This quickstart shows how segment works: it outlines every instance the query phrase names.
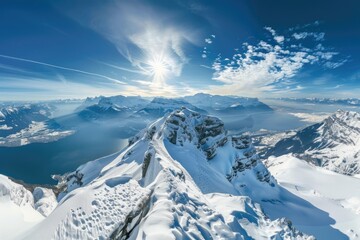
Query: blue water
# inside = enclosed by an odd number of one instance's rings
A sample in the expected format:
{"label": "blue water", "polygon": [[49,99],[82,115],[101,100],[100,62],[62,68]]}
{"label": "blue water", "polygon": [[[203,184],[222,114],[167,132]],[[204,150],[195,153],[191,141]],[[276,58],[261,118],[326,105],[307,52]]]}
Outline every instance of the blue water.
{"label": "blue water", "polygon": [[62,174],[74,170],[79,166],[87,162],[120,150],[127,145],[127,140],[108,129],[94,125],[82,128],[72,135],[55,142],[47,143],[35,143],[18,147],[0,147],[0,173],[22,180],[28,183],[47,184],[52,184],[56,183],[51,177],[52,174]]}

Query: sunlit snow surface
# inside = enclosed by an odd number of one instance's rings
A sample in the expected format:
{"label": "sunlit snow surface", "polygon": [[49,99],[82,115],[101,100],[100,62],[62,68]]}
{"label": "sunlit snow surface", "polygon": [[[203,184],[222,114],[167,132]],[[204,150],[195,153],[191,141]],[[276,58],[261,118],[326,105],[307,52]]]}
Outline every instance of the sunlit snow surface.
{"label": "sunlit snow surface", "polygon": [[13,182],[5,176],[0,175],[0,239],[13,239],[17,236],[34,226],[38,223],[44,219],[44,216],[39,212],[34,209],[34,200],[32,194],[21,185],[17,184]]}
{"label": "sunlit snow surface", "polygon": [[[360,179],[355,177],[342,175],[322,168],[313,166],[291,155],[286,155],[279,157],[270,157],[267,161],[267,165],[271,173],[278,181],[280,185],[284,187],[292,193],[313,204],[316,208],[320,209],[329,214],[333,221],[332,226],[344,233],[351,239],[360,239]],[[309,231],[318,232],[318,239],[347,239],[344,237],[340,238],[328,233],[323,225],[312,218],[308,218],[306,221],[302,222],[301,217],[296,215],[290,209],[282,214],[292,220],[295,225],[300,229],[305,232]]]}
{"label": "sunlit snow surface", "polygon": [[[85,164],[72,173],[65,176],[62,181],[65,191],[59,195],[59,204],[49,216],[35,226],[23,233],[16,239],[110,239],[194,239],[312,239],[314,238],[295,229],[289,221],[283,218],[268,218],[259,204],[262,200],[269,201],[280,196],[281,190],[256,155],[252,146],[241,143],[226,134],[221,121],[213,117],[203,116],[187,109],[183,109],[155,122],[130,140],[130,145],[123,151]],[[252,198],[256,199],[257,203],[253,202]]]}

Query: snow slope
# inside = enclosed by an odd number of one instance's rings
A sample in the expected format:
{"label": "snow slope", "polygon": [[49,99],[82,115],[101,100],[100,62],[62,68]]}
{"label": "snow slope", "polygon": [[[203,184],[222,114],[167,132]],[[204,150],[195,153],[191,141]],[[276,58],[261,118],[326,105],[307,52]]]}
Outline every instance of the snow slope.
{"label": "snow slope", "polygon": [[[266,161],[270,171],[278,181],[280,185],[284,187],[292,193],[309,202],[318,208],[328,213],[330,217],[334,219],[332,226],[337,229],[346,234],[348,238],[326,233],[322,226],[303,223],[299,228],[304,231],[319,231],[318,239],[360,239],[360,179],[351,176],[347,176],[326,170],[320,167],[316,167],[289,154],[278,157],[271,157]],[[298,216],[293,216],[291,211],[286,211],[286,216],[295,221]]]}
{"label": "snow slope", "polygon": [[123,151],[88,163],[62,178],[64,192],[59,195],[59,204],[47,218],[23,234],[19,239],[229,239],[315,239],[295,229],[289,220],[281,218],[272,220],[267,217],[259,205],[252,200],[271,202],[282,191],[255,153],[254,149],[246,136],[228,136],[222,122],[217,118],[203,115],[185,108],[181,108],[154,122],[129,141],[129,146]]}
{"label": "snow slope", "polygon": [[293,136],[279,141],[273,148],[268,151],[267,156],[273,155],[280,156],[291,152],[300,158],[329,170],[348,175],[360,174],[360,114],[356,112],[338,110],[335,114],[331,115],[322,122],[308,127],[298,132]]}
{"label": "snow slope", "polygon": [[[35,210],[34,199],[33,195],[26,189],[23,186],[13,182],[4,175],[0,175],[0,238],[3,240],[16,238],[16,236],[20,235],[44,219],[44,216],[39,212]],[[42,209],[42,212],[49,212],[53,209],[48,209],[44,204],[37,205]],[[39,195],[38,199],[38,203],[46,201],[43,197]],[[49,189],[44,189],[50,195]],[[54,202],[50,203],[54,206],[55,204]],[[51,201],[47,201],[49,203]]]}

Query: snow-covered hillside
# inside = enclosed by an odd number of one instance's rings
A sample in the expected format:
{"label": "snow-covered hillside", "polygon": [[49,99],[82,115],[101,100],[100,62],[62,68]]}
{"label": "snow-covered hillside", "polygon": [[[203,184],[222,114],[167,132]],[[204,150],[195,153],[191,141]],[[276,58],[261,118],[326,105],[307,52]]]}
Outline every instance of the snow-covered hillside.
{"label": "snow-covered hillside", "polygon": [[[262,211],[262,206],[276,206],[275,202],[282,202],[281,206],[290,206],[304,210],[306,217],[313,209],[299,201],[288,203],[292,195],[287,194],[277,183],[259,159],[248,137],[244,136],[228,136],[222,121],[214,117],[202,115],[183,107],[156,121],[129,140],[129,146],[123,151],[85,164],[72,173],[63,177],[61,185],[66,189],[58,197],[60,201],[56,209],[44,220],[21,235],[20,239],[233,239],[315,239],[295,229],[289,220],[282,218],[272,220]],[[278,215],[284,214],[278,210]]]}
{"label": "snow-covered hillside", "polygon": [[[347,176],[323,169],[324,168],[314,166],[289,154],[278,157],[270,157],[266,163],[272,175],[276,178],[280,185],[284,187],[289,191],[294,194],[309,202],[319,209],[329,214],[332,219],[332,225],[348,236],[340,236],[335,233],[329,235],[325,234],[327,230],[319,231],[318,239],[350,239],[354,240],[360,238],[360,179],[351,176]],[[302,223],[301,230],[308,231],[317,228],[320,222],[313,222],[311,218]],[[292,211],[285,211],[284,215],[296,222],[302,216],[294,214]]]}
{"label": "snow-covered hillside", "polygon": [[293,153],[298,157],[329,170],[348,175],[360,174],[360,114],[356,112],[338,110],[336,113],[327,118],[322,122],[308,127],[298,132],[293,136],[279,141],[267,154],[268,156],[272,155],[279,156],[289,153]]}
{"label": "snow-covered hillside", "polygon": [[20,184],[15,183],[3,175],[0,175],[0,239],[13,239],[30,229],[40,222],[56,207],[57,203],[55,196],[52,190],[38,187],[34,191],[34,195]]}

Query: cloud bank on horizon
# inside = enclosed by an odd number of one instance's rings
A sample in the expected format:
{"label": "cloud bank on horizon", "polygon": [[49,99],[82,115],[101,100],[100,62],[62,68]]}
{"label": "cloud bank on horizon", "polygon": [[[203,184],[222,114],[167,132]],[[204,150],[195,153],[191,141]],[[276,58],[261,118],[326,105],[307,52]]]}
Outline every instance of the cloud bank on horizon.
{"label": "cloud bank on horizon", "polygon": [[[302,19],[295,15],[285,25],[280,15],[276,22],[270,14],[263,11],[267,4],[257,4],[231,2],[227,5],[211,2],[207,4],[202,1],[161,1],[155,2],[143,0],[129,1],[78,1],[63,1],[59,3],[43,2],[33,6],[25,4],[7,3],[1,11],[11,10],[26,20],[13,19],[11,24],[5,19],[10,18],[9,14],[2,15],[2,25],[11,25],[12,31],[3,31],[0,41],[0,93],[3,100],[78,97],[121,94],[126,95],[165,96],[179,96],[201,92],[261,97],[294,96],[328,96],[346,97],[355,96],[356,89],[360,90],[360,82],[358,66],[359,61],[357,53],[359,33],[353,33],[350,45],[338,29],[340,22],[353,21],[352,11],[347,13],[348,18],[338,19],[316,12],[316,8]],[[283,9],[291,14],[294,9],[281,2]],[[350,28],[359,28],[357,24],[353,23]],[[349,27],[342,30],[348,32]]]}

